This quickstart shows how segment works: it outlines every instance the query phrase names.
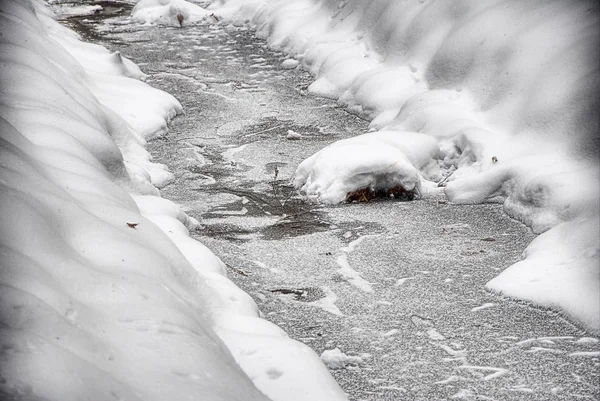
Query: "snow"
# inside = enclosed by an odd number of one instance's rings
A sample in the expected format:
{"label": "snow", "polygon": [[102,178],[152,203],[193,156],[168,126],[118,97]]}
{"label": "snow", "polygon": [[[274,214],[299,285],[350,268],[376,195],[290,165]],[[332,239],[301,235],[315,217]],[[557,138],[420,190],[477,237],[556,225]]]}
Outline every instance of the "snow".
{"label": "snow", "polygon": [[364,364],[366,359],[369,357],[369,354],[362,354],[359,356],[350,356],[344,353],[338,348],[335,348],[331,350],[326,350],[321,354],[321,358],[327,367],[331,369],[342,369],[348,366],[356,366]]}
{"label": "snow", "polygon": [[347,281],[354,286],[361,290],[365,292],[373,292],[372,285],[363,278],[362,278],[358,272],[349,265],[346,254],[343,254],[338,257],[336,261],[340,268],[335,273],[339,274],[342,279]]}
{"label": "snow", "polygon": [[61,4],[54,8],[55,15],[59,18],[67,18],[73,16],[79,16],[92,15],[103,9],[103,7],[99,5],[83,5],[65,4]]}
{"label": "snow", "polygon": [[[534,239],[525,251],[523,260],[511,266],[500,275],[487,284],[487,288],[518,298],[525,298],[547,307],[561,307],[569,311],[571,315],[581,322],[594,322],[600,314],[598,299],[600,292],[600,274],[598,269],[599,249],[592,241],[597,241],[600,235],[600,227],[595,217],[578,220],[562,223]],[[552,293],[552,298],[548,300],[548,293]]]}
{"label": "snow", "polygon": [[365,188],[375,191],[400,186],[409,191],[415,190],[424,191],[421,178],[423,174],[429,175],[436,174],[437,166],[433,159],[439,152],[439,147],[433,138],[417,133],[400,133],[392,131],[380,131],[364,134],[336,142],[323,149],[300,164],[296,171],[295,185],[303,193],[324,203],[338,203],[344,200],[349,192]]}
{"label": "snow", "polygon": [[402,278],[398,279],[394,285],[396,287],[400,287],[406,283],[406,281],[413,279],[415,279],[415,277],[404,277],[406,278]]}
{"label": "snow", "polygon": [[328,287],[321,287],[326,297],[324,297],[312,302],[305,302],[304,304],[317,307],[325,311],[338,316],[344,316],[344,315],[335,303],[337,302],[338,298],[336,294]]}
{"label": "snow", "polygon": [[281,67],[284,69],[295,69],[299,64],[298,60],[292,59],[286,59],[281,63]]}
{"label": "snow", "polygon": [[2,317],[0,393],[12,399],[76,400],[89,398],[147,400],[183,399],[224,400],[342,400],[346,397],[312,349],[290,339],[284,332],[262,318],[253,300],[225,277],[225,265],[208,248],[191,238],[188,230],[197,228],[199,223],[185,214],[177,205],[160,197],[157,187],[166,184],[171,176],[165,166],[153,163],[145,147],[147,139],[165,134],[168,121],[182,110],[178,100],[139,81],[146,76],[130,61],[99,46],[83,43],[75,33],[58,24],[45,4],[39,1],[11,0],[0,4],[0,35],[2,66],[0,70],[0,273]]}
{"label": "snow", "polygon": [[138,23],[147,24],[156,24],[174,26],[178,27],[201,22],[210,22],[212,18],[209,18],[209,13],[201,7],[195,4],[182,0],[141,0],[135,6],[132,11],[132,19]]}
{"label": "snow", "polygon": [[485,303],[481,305],[473,308],[472,307],[471,312],[477,312],[481,310],[487,309],[495,306],[497,304],[493,303]]}
{"label": "snow", "polygon": [[574,352],[569,354],[569,356],[574,357],[585,357],[600,358],[600,351],[591,351],[587,352],[581,351],[583,352]]}
{"label": "snow", "polygon": [[[337,257],[336,262],[340,268],[336,272],[342,280],[346,281],[363,292],[372,293],[373,291],[372,285],[361,276],[360,273],[351,267],[348,260],[348,255],[355,250],[356,247],[367,238],[376,237],[372,235],[363,235],[352,241],[347,246],[340,248],[341,254]],[[344,235],[345,239],[351,237],[351,235],[349,236]]]}
{"label": "snow", "polygon": [[598,235],[600,200],[598,113],[600,102],[599,29],[597,6],[593,1],[572,2],[567,0],[541,2],[464,0],[459,2],[428,2],[308,0],[216,0],[207,8],[234,24],[250,24],[270,47],[282,51],[316,77],[308,92],[337,99],[351,111],[371,120],[370,130],[378,131],[335,142],[302,162],[296,171],[296,186],[309,198],[326,203],[344,202],[348,192],[401,185],[408,190],[417,189],[423,198],[437,193],[436,185],[439,181],[450,201],[457,203],[503,202],[506,213],[542,234],[524,253],[524,260],[512,266],[487,285],[490,290],[556,309],[593,332],[600,333],[600,239]]}
{"label": "snow", "polygon": [[430,339],[434,341],[442,341],[446,339],[443,335],[438,332],[435,328],[432,328],[427,330],[427,334]]}
{"label": "snow", "polygon": [[384,337],[390,337],[395,335],[399,333],[399,330],[397,329],[393,329],[383,334]]}
{"label": "snow", "polygon": [[286,139],[291,140],[297,140],[302,139],[302,135],[292,130],[288,130],[286,134]]}

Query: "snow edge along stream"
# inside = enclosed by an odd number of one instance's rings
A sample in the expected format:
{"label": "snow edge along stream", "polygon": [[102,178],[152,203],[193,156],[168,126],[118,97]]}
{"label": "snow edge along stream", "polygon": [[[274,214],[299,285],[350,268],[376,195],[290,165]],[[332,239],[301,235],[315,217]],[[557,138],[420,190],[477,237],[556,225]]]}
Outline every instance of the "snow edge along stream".
{"label": "snow edge along stream", "polygon": [[146,140],[166,133],[168,121],[182,110],[177,99],[140,81],[145,75],[130,61],[97,45],[81,42],[77,34],[57,23],[46,5],[40,1],[11,1],[1,3],[0,25],[3,65],[0,77],[3,103],[1,108],[0,231],[2,301],[2,377],[0,393],[8,397],[37,396],[47,399],[74,400],[88,397],[156,400],[197,398],[211,400],[264,400],[266,395],[274,400],[347,399],[316,354],[308,347],[289,338],[282,330],[262,318],[253,300],[226,278],[224,265],[211,251],[188,235],[198,224],[171,202],[160,197],[158,189],[172,178],[165,166],[153,163],[145,148]]}

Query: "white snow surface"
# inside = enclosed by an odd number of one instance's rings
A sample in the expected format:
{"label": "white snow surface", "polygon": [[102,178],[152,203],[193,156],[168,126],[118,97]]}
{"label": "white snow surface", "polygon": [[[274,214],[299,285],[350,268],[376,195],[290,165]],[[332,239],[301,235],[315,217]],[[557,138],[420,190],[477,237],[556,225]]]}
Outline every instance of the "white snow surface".
{"label": "white snow surface", "polygon": [[347,192],[369,187],[373,190],[384,189],[400,186],[411,192],[415,188],[422,191],[420,169],[436,176],[439,169],[434,160],[439,154],[439,148],[435,139],[423,134],[412,132],[400,134],[393,131],[381,131],[360,135],[333,143],[301,163],[296,171],[295,186],[310,197],[326,203],[338,203],[345,200]]}
{"label": "white snow surface", "polygon": [[147,138],[164,134],[168,122],[182,107],[174,98],[139,81],[145,76],[132,62],[101,47],[81,42],[75,33],[57,23],[45,4],[36,0],[8,0],[0,3],[0,39],[2,67],[0,73],[0,281],[1,326],[0,331],[0,399],[89,400],[120,399],[137,400],[299,400],[342,400],[347,398],[314,352],[262,318],[253,300],[225,277],[225,266],[210,250],[190,237],[188,230],[199,224],[173,203],[160,197],[157,187],[171,178],[165,166],[153,163],[145,147]]}
{"label": "white snow surface", "polygon": [[281,67],[285,69],[295,69],[299,64],[299,62],[297,60],[293,59],[286,59],[281,63]]}
{"label": "white snow surface", "polygon": [[[368,133],[330,145],[299,165],[295,183],[306,195],[326,203],[342,202],[347,191],[392,184],[433,188],[436,182],[444,178],[446,196],[455,203],[502,202],[507,213],[542,234],[524,253],[524,261],[511,267],[488,285],[495,291],[558,309],[596,333],[600,332],[600,240],[598,235],[600,196],[598,113],[600,106],[600,14],[597,2],[560,0],[549,2],[524,2],[520,0],[399,1],[391,0],[216,0],[207,8],[234,24],[250,23],[272,48],[286,52],[316,77],[308,91],[336,99],[352,111],[371,119],[371,130],[384,130],[386,138],[422,135],[436,140],[439,154],[427,153],[429,142],[417,143],[408,138],[403,149]],[[414,164],[410,154],[429,154],[430,162],[422,165]],[[549,257],[554,251],[561,255],[559,259]],[[425,197],[436,191],[421,191]],[[431,161],[440,167],[436,172]]]}
{"label": "white snow surface", "polygon": [[79,16],[92,15],[102,10],[104,8],[99,5],[87,5],[65,4],[59,4],[54,7],[54,12],[57,18],[66,18],[72,16]]}
{"label": "white snow surface", "polygon": [[338,348],[335,348],[331,350],[326,350],[321,354],[321,358],[326,365],[331,369],[342,369],[348,366],[355,366],[362,365],[369,356],[369,354],[363,354],[360,356],[351,356],[344,353]]}
{"label": "white snow surface", "polygon": [[[198,5],[182,0],[140,0],[135,6],[132,11],[132,19],[137,22],[144,24],[156,24],[173,26],[177,27],[207,21],[209,21],[213,18],[206,18],[211,14]],[[178,17],[182,20],[180,24]]]}

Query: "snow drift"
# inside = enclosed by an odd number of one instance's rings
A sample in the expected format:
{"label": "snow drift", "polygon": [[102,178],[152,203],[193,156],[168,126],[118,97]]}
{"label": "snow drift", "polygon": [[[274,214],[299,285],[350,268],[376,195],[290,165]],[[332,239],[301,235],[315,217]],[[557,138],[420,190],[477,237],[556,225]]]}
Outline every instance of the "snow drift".
{"label": "snow drift", "polygon": [[[575,235],[580,221],[590,221],[590,226],[599,225],[600,196],[598,158],[600,151],[598,112],[600,107],[599,10],[596,2],[560,0],[550,2],[510,0],[410,1],[310,0],[217,0],[209,7],[232,23],[250,23],[271,47],[287,52],[316,77],[308,91],[336,99],[353,112],[371,118],[371,129],[395,132],[398,137],[418,133],[436,139],[440,153],[433,157],[440,167],[439,174],[430,175],[431,166],[407,165],[408,155],[399,150],[392,156],[388,143],[365,137],[364,154],[357,150],[339,171],[331,171],[334,161],[349,141],[328,147],[299,165],[295,184],[309,196],[331,204],[343,200],[342,192],[364,188],[366,176],[373,187],[382,181],[382,165],[389,166],[394,159],[401,168],[384,170],[390,182],[414,184],[415,170],[420,170],[420,186],[429,179],[443,179],[447,198],[456,203],[504,202],[505,212],[531,226],[536,233],[551,231],[539,237],[525,253],[525,262],[517,264],[488,285],[490,289],[563,311],[593,331],[600,331],[599,255],[600,241],[595,230],[585,229],[591,235],[578,235],[581,245],[565,240]],[[543,254],[558,244],[564,264]],[[421,146],[408,140],[413,153]]]}
{"label": "snow drift", "polygon": [[434,160],[439,152],[438,144],[433,138],[419,133],[404,133],[399,136],[397,132],[387,131],[380,131],[357,136],[334,143],[307,159],[297,168],[294,185],[318,200],[329,203],[338,203],[345,200],[348,193],[365,188],[372,192],[400,187],[409,192],[414,191],[422,194],[425,189],[422,184],[422,176],[420,171],[427,171],[429,177],[436,176],[440,171]]}
{"label": "snow drift", "polygon": [[340,400],[346,398],[317,356],[309,348],[288,338],[280,329],[262,319],[252,299],[224,277],[225,265],[205,247],[189,237],[188,230],[198,225],[170,201],[160,198],[157,187],[169,182],[170,174],[163,165],[152,163],[145,147],[146,139],[164,134],[168,120],[182,108],[173,97],[138,81],[145,75],[130,61],[99,46],[82,43],[75,33],[59,25],[42,2],[15,0],[0,3],[0,98],[0,324],[0,399],[79,400],[83,399],[180,400],[266,400],[267,396],[275,400]]}
{"label": "snow drift", "polygon": [[183,0],[141,0],[135,6],[132,11],[132,19],[137,22],[151,24],[155,23],[160,25],[179,26],[187,25],[205,21],[210,21],[208,12],[201,7]]}

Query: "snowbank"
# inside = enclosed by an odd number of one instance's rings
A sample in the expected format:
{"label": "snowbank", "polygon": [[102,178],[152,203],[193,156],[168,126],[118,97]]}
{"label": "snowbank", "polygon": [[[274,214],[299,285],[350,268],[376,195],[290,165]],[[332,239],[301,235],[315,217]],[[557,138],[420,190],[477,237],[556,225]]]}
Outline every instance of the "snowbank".
{"label": "snowbank", "polygon": [[224,276],[225,266],[208,248],[190,238],[188,230],[198,225],[170,201],[160,198],[156,186],[164,185],[171,177],[164,166],[153,163],[145,149],[146,139],[164,134],[168,120],[182,108],[173,97],[138,81],[145,76],[132,62],[99,46],[82,43],[75,33],[59,25],[40,1],[11,0],[0,4],[0,39],[2,67],[0,73],[0,295],[1,318],[0,393],[2,399],[78,400],[82,399],[183,400],[281,400],[347,399],[315,353],[305,346],[288,338],[280,329],[262,319],[254,302]]}
{"label": "snowbank", "polygon": [[[541,305],[551,307],[555,304],[548,302],[548,293],[552,294],[553,302],[560,305],[580,322],[594,322],[598,317],[599,310],[592,306],[597,304],[600,291],[600,277],[598,264],[599,248],[589,239],[600,238],[600,226],[596,218],[583,218],[560,224],[540,235],[526,249],[523,260],[513,265],[487,284],[488,289],[509,294],[515,297],[528,299]],[[576,290],[576,296],[572,295]]]}
{"label": "snowbank", "polygon": [[[355,191],[367,185],[376,186],[387,179],[391,184],[400,182],[399,174],[406,178],[408,186],[416,185],[415,170],[421,175],[420,186],[428,180],[443,178],[447,198],[456,203],[503,202],[507,213],[532,227],[536,233],[557,229],[548,236],[573,237],[579,226],[568,223],[587,218],[597,226],[600,194],[598,159],[600,151],[598,112],[600,105],[599,41],[600,31],[598,6],[595,2],[562,0],[546,2],[460,0],[451,2],[374,0],[367,2],[356,0],[253,0],[217,0],[208,8],[234,24],[251,23],[271,47],[288,53],[316,77],[308,91],[337,99],[352,111],[371,119],[371,130],[395,131],[398,137],[418,133],[437,140],[439,174],[430,175],[431,166],[408,165],[406,154],[392,151],[388,143],[363,136],[363,152],[346,140],[325,149],[305,161],[298,167],[296,185],[308,195],[329,203],[344,200],[343,191]],[[496,291],[562,310],[592,330],[600,332],[600,294],[598,290],[598,252],[585,251],[560,240],[561,254],[573,261],[592,260],[564,265],[532,255],[545,253],[542,239],[525,252],[527,263],[517,264],[489,286]],[[559,296],[542,276],[558,277],[557,270],[572,278]],[[598,235],[580,237],[583,249],[600,249]],[[546,291],[534,291],[528,283],[531,279],[547,283]],[[383,168],[393,162],[402,166],[401,170]],[[340,152],[351,152],[342,165],[336,164],[344,157]]]}
{"label": "snowbank", "polygon": [[132,18],[135,22],[150,24],[154,23],[162,25],[177,26],[179,27],[204,21],[210,21],[208,12],[199,6],[184,0],[140,0],[132,10]]}

